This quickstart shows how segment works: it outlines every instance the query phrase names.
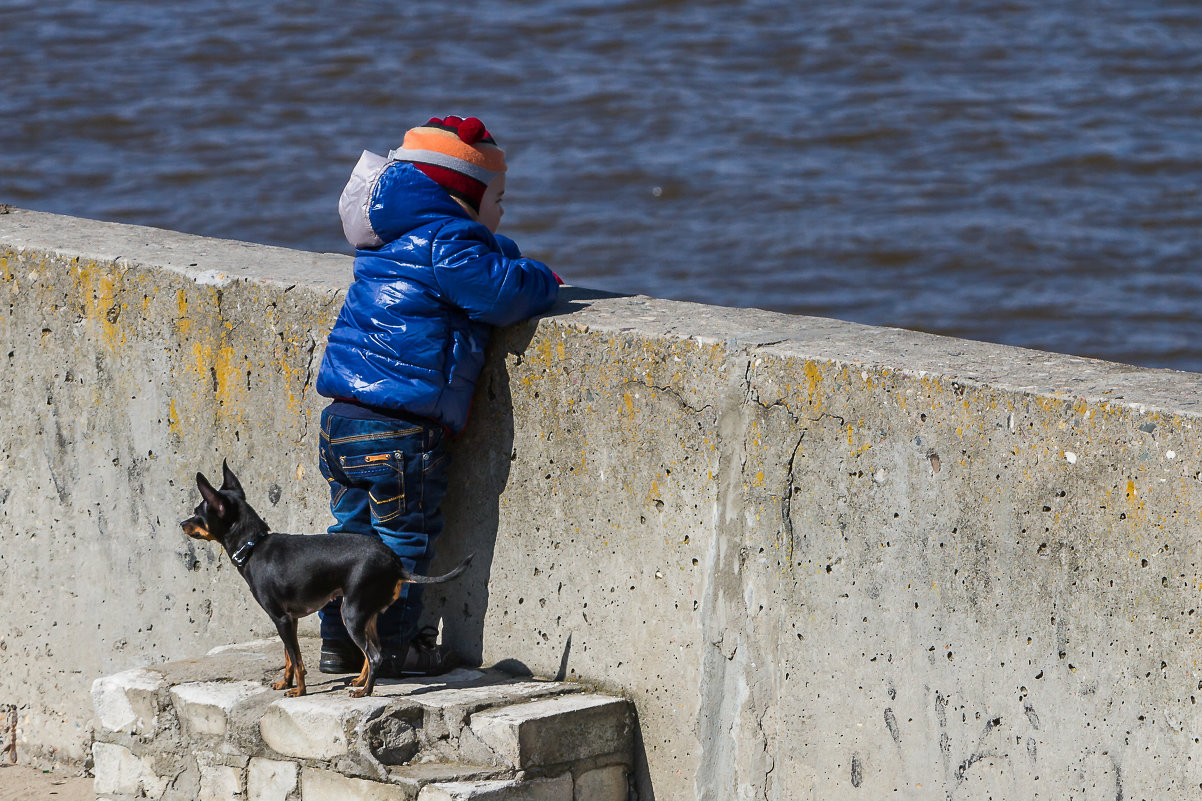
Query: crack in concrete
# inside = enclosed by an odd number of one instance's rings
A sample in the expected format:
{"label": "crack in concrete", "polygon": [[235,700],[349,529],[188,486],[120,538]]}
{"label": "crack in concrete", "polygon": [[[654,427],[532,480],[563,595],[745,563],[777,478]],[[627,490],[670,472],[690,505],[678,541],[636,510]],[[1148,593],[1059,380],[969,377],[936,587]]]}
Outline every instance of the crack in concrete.
{"label": "crack in concrete", "polygon": [[635,380],[626,380],[620,384],[624,387],[634,385],[659,392],[669,396],[682,408],[694,414],[700,414],[708,410],[712,412],[717,410],[712,404],[705,404],[699,408],[693,406],[686,402],[679,392],[670,387],[661,386],[656,384]]}
{"label": "crack in concrete", "polygon": [[313,382],[313,366],[314,358],[318,342],[311,332],[308,335],[307,361],[305,375],[306,376],[301,391],[301,401],[304,402],[306,394]]}
{"label": "crack in concrete", "polygon": [[782,521],[785,530],[788,564],[791,569],[794,564],[795,552],[795,532],[792,519],[792,501],[796,483],[794,474],[796,458],[804,440],[807,430],[803,428],[790,454],[785,473],[787,482],[785,494],[782,503]]}
{"label": "crack in concrete", "polygon": [[332,292],[327,300],[320,305],[323,313],[327,312],[336,304],[338,304],[340,309],[345,296],[345,290],[339,289]]}
{"label": "crack in concrete", "polygon": [[763,723],[768,711],[766,707],[756,717],[757,728],[759,733],[763,751],[763,758],[766,762],[766,766],[764,770],[763,777],[762,797],[766,799],[770,796],[769,789],[771,776],[775,769],[775,760],[770,752],[769,745],[769,739]]}

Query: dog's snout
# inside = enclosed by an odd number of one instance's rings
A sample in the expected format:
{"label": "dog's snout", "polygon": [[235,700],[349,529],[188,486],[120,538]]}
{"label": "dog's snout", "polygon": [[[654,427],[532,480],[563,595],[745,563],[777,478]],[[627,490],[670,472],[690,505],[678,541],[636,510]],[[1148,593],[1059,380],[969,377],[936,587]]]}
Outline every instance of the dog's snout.
{"label": "dog's snout", "polygon": [[213,539],[204,522],[195,517],[181,521],[180,526],[184,533],[190,537],[197,539]]}

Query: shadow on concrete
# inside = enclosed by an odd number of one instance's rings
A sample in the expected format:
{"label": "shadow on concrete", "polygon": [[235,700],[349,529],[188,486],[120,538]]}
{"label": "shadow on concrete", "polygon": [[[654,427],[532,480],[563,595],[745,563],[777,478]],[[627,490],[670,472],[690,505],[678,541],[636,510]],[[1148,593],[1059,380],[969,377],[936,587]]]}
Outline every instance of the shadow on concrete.
{"label": "shadow on concrete", "polygon": [[[469,664],[478,665],[483,661],[485,618],[489,608],[489,589],[499,524],[499,500],[509,478],[514,452],[514,408],[506,357],[525,354],[538,327],[533,320],[494,332],[477,387],[468,428],[450,442],[450,486],[443,502],[445,529],[437,544],[437,556],[430,572],[438,572],[474,551],[476,556],[464,576],[425,595],[425,618],[441,617],[443,640]],[[597,300],[631,296],[578,287],[563,286],[557,303],[545,316],[556,317],[579,311]],[[654,801],[655,795],[650,782],[645,745],[636,710],[633,779],[640,801]],[[516,654],[490,667],[513,676],[531,676],[532,670]],[[567,677],[572,645],[570,633],[564,644],[555,679],[561,681]]]}
{"label": "shadow on concrete", "polygon": [[[450,441],[450,485],[442,506],[445,518],[445,530],[436,545],[437,557],[430,571],[437,572],[444,565],[454,565],[474,550],[475,557],[467,572],[458,580],[426,593],[426,617],[441,616],[444,641],[470,664],[479,664],[483,657],[483,624],[489,605],[489,589],[499,521],[499,499],[509,479],[510,465],[514,457],[514,410],[506,358],[525,354],[537,329],[537,320],[530,320],[494,332],[486,354],[486,362],[478,381],[468,426],[464,432]],[[562,286],[556,305],[545,315],[552,317],[567,315],[588,307],[594,301],[625,296],[582,287]],[[495,666],[515,675],[530,675],[530,669],[515,657]],[[560,664],[560,674],[566,675],[570,637]]]}
{"label": "shadow on concrete", "polygon": [[[514,412],[506,357],[525,352],[535,333],[536,323],[529,321],[494,333],[478,383],[468,428],[448,443],[451,460],[449,488],[443,502],[445,529],[436,546],[436,564],[455,564],[472,551],[476,555],[466,574],[426,595],[426,617],[442,617],[443,638],[469,665],[482,663],[485,616],[489,607],[489,590],[499,522],[499,499],[509,479],[510,465],[514,457]],[[530,673],[518,660],[506,660],[514,664],[498,666],[513,674]]]}
{"label": "shadow on concrete", "polygon": [[[531,669],[524,663],[517,659],[507,658],[496,663],[492,668],[502,671],[513,677],[529,677],[534,675]],[[572,635],[569,634],[564,644],[564,648],[556,674],[552,677],[554,681],[561,682],[566,680],[567,668],[571,647]]]}
{"label": "shadow on concrete", "polygon": [[634,710],[633,728],[634,740],[632,748],[632,760],[633,758],[631,781],[636,793],[634,797],[641,801],[655,801],[655,793],[651,783],[645,742],[643,736],[643,730],[639,718],[637,705],[632,702],[631,706]]}
{"label": "shadow on concrete", "polygon": [[556,304],[545,316],[558,316],[573,313],[591,305],[591,301],[629,297],[634,295],[615,293],[599,290],[573,286],[562,286]]}

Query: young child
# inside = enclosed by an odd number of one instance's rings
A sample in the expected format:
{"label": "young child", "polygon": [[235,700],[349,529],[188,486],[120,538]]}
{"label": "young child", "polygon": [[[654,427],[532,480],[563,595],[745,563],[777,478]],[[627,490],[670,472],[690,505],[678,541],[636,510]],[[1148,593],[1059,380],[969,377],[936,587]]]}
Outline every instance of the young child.
{"label": "young child", "polygon": [[[356,250],[353,280],[330,336],[317,381],[318,393],[333,400],[321,415],[320,468],[331,488],[331,510],[337,522],[328,530],[380,537],[411,571],[426,575],[444,519],[439,507],[448,483],[444,437],[463,430],[491,328],[508,325],[548,310],[556,300],[559,279],[544,263],[522,257],[514,242],[495,234],[501,219],[506,167],[505,155],[479,119],[448,116],[407,131],[401,147],[384,158],[364,152],[339,202],[345,233]],[[419,673],[434,675],[455,667],[454,655],[434,647],[430,633],[418,638],[422,588],[411,583],[395,604],[378,617],[378,630],[385,655],[380,677]],[[358,672],[364,657],[345,632],[337,599],[321,610],[322,673]],[[405,666],[396,663],[405,643],[413,643]]]}

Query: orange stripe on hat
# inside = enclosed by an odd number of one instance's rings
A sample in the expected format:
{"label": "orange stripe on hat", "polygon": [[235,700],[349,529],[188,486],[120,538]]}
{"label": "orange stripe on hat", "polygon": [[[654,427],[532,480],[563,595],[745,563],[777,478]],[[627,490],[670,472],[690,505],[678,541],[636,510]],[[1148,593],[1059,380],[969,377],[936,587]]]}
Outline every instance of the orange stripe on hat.
{"label": "orange stripe on hat", "polygon": [[389,158],[409,162],[455,197],[465,201],[477,212],[487,187],[497,175],[506,171],[505,155],[479,119],[450,116],[442,119],[432,118],[424,125],[409,130],[404,137],[402,147],[391,152]]}
{"label": "orange stripe on hat", "polygon": [[504,172],[507,168],[504,151],[494,144],[479,142],[472,144],[465,142],[454,132],[424,126],[409,130],[404,138],[401,150],[426,151],[438,152],[483,168],[494,173]]}

